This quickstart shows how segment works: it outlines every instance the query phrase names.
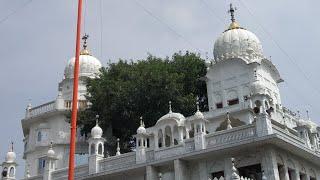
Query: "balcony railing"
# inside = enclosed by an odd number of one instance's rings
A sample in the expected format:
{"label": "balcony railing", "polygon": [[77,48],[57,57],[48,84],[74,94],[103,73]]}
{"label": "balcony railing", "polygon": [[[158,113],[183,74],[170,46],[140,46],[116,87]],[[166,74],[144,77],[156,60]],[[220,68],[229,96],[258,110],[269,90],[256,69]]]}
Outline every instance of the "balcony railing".
{"label": "balcony railing", "polygon": [[55,110],[55,101],[51,101],[51,102],[46,103],[36,107],[30,109],[28,113],[27,112],[27,117],[31,117],[38,116],[38,115],[53,111]]}

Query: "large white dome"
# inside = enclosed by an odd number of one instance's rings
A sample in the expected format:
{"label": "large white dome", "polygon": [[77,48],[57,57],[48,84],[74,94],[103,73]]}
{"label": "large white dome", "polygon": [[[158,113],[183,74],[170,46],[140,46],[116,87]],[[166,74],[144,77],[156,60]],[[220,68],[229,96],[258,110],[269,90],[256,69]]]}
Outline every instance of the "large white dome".
{"label": "large white dome", "polygon": [[[99,69],[102,67],[101,63],[98,59],[86,52],[84,53],[82,52],[79,58],[79,64],[80,66],[79,77],[83,77],[81,76],[93,78],[94,77],[99,73]],[[71,59],[70,59],[67,64],[64,71],[66,79],[67,78],[73,78],[74,74],[74,69],[75,57]]]}
{"label": "large white dome", "polygon": [[231,58],[240,58],[250,63],[262,58],[263,57],[263,53],[262,46],[259,39],[258,39],[256,35],[249,31],[245,29],[240,27],[236,22],[232,22],[228,29],[221,34],[215,42],[214,47],[214,57],[216,61],[219,61]]}

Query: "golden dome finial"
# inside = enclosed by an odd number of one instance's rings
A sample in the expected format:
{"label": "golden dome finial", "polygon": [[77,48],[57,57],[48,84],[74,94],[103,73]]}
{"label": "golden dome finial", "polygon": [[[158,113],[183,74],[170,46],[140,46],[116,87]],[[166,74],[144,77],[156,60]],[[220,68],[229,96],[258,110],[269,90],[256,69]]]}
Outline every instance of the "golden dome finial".
{"label": "golden dome finial", "polygon": [[239,24],[236,22],[235,18],[235,14],[234,14],[237,9],[236,7],[234,8],[231,2],[230,4],[230,10],[229,8],[228,13],[230,13],[231,17],[231,23],[228,29],[228,30],[241,28]]}
{"label": "golden dome finial", "polygon": [[89,37],[88,33],[87,35],[86,33],[82,38],[83,42],[84,40],[83,45],[83,49],[81,50],[80,55],[91,55],[87,48],[87,40]]}

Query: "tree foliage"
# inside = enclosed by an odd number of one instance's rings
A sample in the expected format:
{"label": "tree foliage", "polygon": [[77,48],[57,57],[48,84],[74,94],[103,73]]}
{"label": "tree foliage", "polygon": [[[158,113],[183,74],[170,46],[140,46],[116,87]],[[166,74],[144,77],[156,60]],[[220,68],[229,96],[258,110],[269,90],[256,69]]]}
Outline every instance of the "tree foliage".
{"label": "tree foliage", "polygon": [[121,138],[122,151],[129,151],[130,147],[129,142],[139,125],[139,117],[143,117],[146,127],[153,126],[160,117],[168,113],[168,102],[171,101],[173,111],[181,113],[186,116],[192,115],[196,109],[195,101],[198,95],[200,98],[200,103],[202,110],[206,110],[207,106],[206,95],[206,86],[204,81],[199,79],[205,76],[206,72],[205,61],[197,55],[193,53],[186,52],[185,54],[175,53],[171,59],[167,58],[163,59],[150,55],[145,59],[134,61],[130,61],[120,60],[116,63],[109,64],[109,66],[101,69],[100,77],[96,79],[88,79],[87,85],[88,91],[88,99],[92,104],[90,108],[80,113],[80,122],[83,126],[83,132],[89,132],[94,125],[94,120],[95,114],[100,114],[100,125],[104,130],[106,137],[108,137],[108,145],[112,147],[115,145],[115,137]]}

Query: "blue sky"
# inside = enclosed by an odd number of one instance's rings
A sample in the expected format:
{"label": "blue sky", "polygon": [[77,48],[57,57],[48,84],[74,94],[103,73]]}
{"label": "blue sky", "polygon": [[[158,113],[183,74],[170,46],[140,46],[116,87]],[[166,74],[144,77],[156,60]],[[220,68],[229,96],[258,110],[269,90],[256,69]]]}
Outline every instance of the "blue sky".
{"label": "blue sky", "polygon": [[[320,26],[318,22],[320,1],[312,0],[299,1],[285,0],[280,1],[276,0],[262,1],[248,0],[108,0],[85,0],[85,31],[90,34],[89,47],[93,54],[105,65],[110,61],[115,63],[119,58],[128,59],[136,59],[146,57],[148,53],[161,57],[170,56],[175,52],[187,50],[199,52],[204,57],[207,51],[212,59],[212,49],[214,41],[228,25],[230,21],[227,12],[228,5],[231,1],[238,9],[236,13],[236,19],[242,26],[256,34],[262,42],[265,56],[270,56],[286,82],[280,85],[283,105],[295,111],[300,110],[304,116],[307,109],[314,121],[319,121],[320,84],[318,82],[320,61],[318,57],[320,36]],[[12,139],[15,143],[15,147],[21,167],[18,169],[20,178],[23,173],[21,156],[23,151],[23,138],[20,120],[24,117],[25,110],[30,98],[33,107],[52,100],[57,96],[58,82],[63,78],[63,71],[67,61],[74,55],[77,0],[34,0],[26,6],[18,11],[0,24],[0,55],[1,78],[0,93],[0,114],[2,125],[0,129],[1,134],[0,161],[4,158]],[[0,0],[0,20],[22,5],[29,0]]]}

